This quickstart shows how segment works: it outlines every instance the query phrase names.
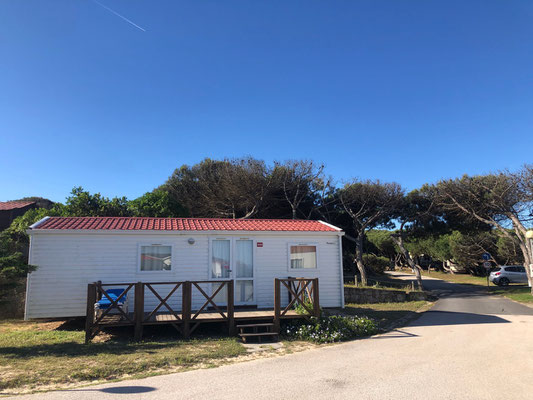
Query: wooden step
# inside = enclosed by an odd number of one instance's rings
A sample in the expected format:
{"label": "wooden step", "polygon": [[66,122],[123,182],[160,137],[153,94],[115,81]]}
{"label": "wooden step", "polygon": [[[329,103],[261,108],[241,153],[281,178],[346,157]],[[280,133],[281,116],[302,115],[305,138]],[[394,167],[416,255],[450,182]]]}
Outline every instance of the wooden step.
{"label": "wooden step", "polygon": [[260,344],[262,342],[262,338],[269,337],[273,338],[274,340],[278,340],[279,334],[278,332],[274,332],[270,331],[263,332],[245,333],[241,331],[242,332],[237,334],[245,344],[249,338],[257,338],[257,340]]}
{"label": "wooden step", "polygon": [[272,323],[260,323],[256,324],[249,324],[239,325],[235,326],[238,328],[246,328],[263,327],[272,327],[275,325]]}
{"label": "wooden step", "polygon": [[280,334],[276,332],[262,332],[260,333],[239,333],[238,335],[241,337],[250,337],[267,336],[276,336]]}

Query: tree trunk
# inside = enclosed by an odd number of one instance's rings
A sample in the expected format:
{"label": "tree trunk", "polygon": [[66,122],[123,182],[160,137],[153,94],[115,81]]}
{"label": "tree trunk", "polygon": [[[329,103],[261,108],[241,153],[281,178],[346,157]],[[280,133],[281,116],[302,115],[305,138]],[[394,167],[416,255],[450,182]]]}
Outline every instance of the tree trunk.
{"label": "tree trunk", "polygon": [[533,295],[533,280],[531,274],[530,266],[533,262],[533,249],[532,245],[531,240],[526,238],[526,230],[522,223],[514,216],[510,216],[513,223],[513,228],[517,237],[519,246],[523,254],[524,260],[524,266],[528,280],[529,285],[531,290],[531,294]]}
{"label": "tree trunk", "polygon": [[403,238],[400,233],[398,236],[391,236],[400,249],[406,260],[408,264],[411,268],[416,278],[420,289],[423,289],[421,274],[421,268],[413,261],[404,245]]}
{"label": "tree trunk", "polygon": [[394,267],[395,271],[396,269],[401,267],[401,259],[400,261],[401,256],[400,254],[396,254],[394,260]]}
{"label": "tree trunk", "polygon": [[533,262],[532,247],[529,239],[525,238],[525,243],[520,242],[520,247],[522,251],[524,257],[524,261],[523,265],[526,271],[527,276],[528,280],[528,283],[531,289],[531,293],[533,296],[533,287],[532,282],[533,280],[531,274],[530,266]]}
{"label": "tree trunk", "polygon": [[356,264],[361,276],[361,282],[363,286],[367,286],[367,281],[366,270],[363,261],[363,244],[364,234],[362,233],[357,236],[356,241]]}

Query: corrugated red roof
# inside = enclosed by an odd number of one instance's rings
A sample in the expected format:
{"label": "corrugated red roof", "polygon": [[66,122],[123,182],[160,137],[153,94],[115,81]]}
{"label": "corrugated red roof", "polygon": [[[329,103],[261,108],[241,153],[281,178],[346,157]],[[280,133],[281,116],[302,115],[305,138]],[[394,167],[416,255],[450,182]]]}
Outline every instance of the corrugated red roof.
{"label": "corrugated red roof", "polygon": [[25,207],[34,203],[36,202],[32,201],[9,201],[7,202],[0,202],[0,211],[3,211],[17,209]]}
{"label": "corrugated red roof", "polygon": [[147,230],[170,231],[206,231],[210,230],[219,231],[322,231],[326,232],[337,231],[336,229],[319,221],[305,220],[261,219],[247,219],[243,220],[235,219],[189,218],[159,218],[137,217],[51,217],[33,228],[46,230],[53,229],[86,230]]}

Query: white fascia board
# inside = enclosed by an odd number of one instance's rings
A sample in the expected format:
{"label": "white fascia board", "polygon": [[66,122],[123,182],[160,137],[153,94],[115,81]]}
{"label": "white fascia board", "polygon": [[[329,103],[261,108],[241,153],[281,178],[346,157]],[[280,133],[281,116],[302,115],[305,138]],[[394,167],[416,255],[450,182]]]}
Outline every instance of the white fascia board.
{"label": "white fascia board", "polygon": [[254,235],[269,236],[293,236],[297,235],[310,236],[331,236],[329,235],[341,236],[345,234],[343,232],[333,231],[248,231],[226,230],[199,230],[195,231],[191,230],[188,231],[182,230],[100,230],[66,229],[36,229],[31,231],[32,234],[60,234],[103,235],[151,235],[178,235],[182,236],[195,235],[216,235],[220,236],[229,235],[235,235],[250,236]]}
{"label": "white fascia board", "polygon": [[30,235],[33,233],[33,229],[34,229],[41,224],[50,218],[49,216],[45,216],[45,217],[31,225],[26,231],[26,233]]}
{"label": "white fascia board", "polygon": [[343,236],[344,234],[344,233],[342,229],[338,227],[324,221],[320,220],[318,220],[318,222],[323,224],[331,228],[336,230],[337,232],[342,233]]}

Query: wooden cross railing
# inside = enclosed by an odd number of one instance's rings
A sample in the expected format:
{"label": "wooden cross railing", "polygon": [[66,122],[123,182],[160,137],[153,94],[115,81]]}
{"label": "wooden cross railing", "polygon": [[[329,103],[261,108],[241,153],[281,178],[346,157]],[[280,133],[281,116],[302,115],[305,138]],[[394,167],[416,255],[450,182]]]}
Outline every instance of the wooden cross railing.
{"label": "wooden cross railing", "polygon": [[[143,326],[158,324],[171,324],[186,338],[198,327],[201,322],[210,321],[227,323],[229,335],[235,335],[234,290],[234,280],[219,280],[213,281],[203,280],[201,281],[114,283],[115,284],[97,282],[88,284],[87,301],[86,335],[85,340],[87,344],[104,326],[135,326],[135,340],[142,340]],[[278,333],[281,318],[294,318],[299,316],[307,318],[320,315],[319,292],[318,278],[285,278],[275,279],[274,306],[274,325]],[[111,303],[96,316],[95,305],[102,297]],[[133,290],[134,296],[133,302],[134,306],[133,313],[125,311],[128,301],[127,297]],[[158,302],[147,311],[146,294],[152,294]],[[112,297],[107,291],[109,287],[122,288],[122,292]],[[282,290],[286,290],[288,297],[287,305],[282,307]],[[199,298],[203,304],[193,311],[193,300]],[[209,295],[205,285],[216,285]],[[181,311],[176,307],[180,302],[179,292],[181,288]],[[219,296],[225,288],[227,296]],[[300,314],[294,313],[296,306]],[[264,319],[273,317],[267,314]],[[117,311],[111,315],[112,310]]]}
{"label": "wooden cross railing", "polygon": [[[276,278],[274,288],[274,323],[279,332],[280,319],[296,306],[300,306],[307,313],[302,316],[308,317],[312,316],[319,317],[320,313],[319,295],[318,278],[288,278],[282,279]],[[283,309],[281,305],[282,296],[282,288],[287,289],[288,293],[288,303]]]}
{"label": "wooden cross railing", "polygon": [[[220,314],[224,321],[228,323],[230,336],[234,334],[234,280],[219,280],[217,281],[191,281],[192,285],[191,289],[195,288],[206,300],[202,306],[198,309],[192,317],[190,317],[190,321],[197,321],[195,325],[190,330],[188,334],[192,333],[197,328],[200,323],[198,320],[200,314],[209,304]],[[221,292],[224,287],[226,287],[227,294],[226,299],[226,312],[224,313],[218,305],[214,302],[214,298]],[[210,296],[202,289],[201,284],[218,284],[219,286]]]}
{"label": "wooden cross railing", "polygon": [[[88,285],[86,329],[86,335],[85,340],[87,344],[93,337],[97,335],[101,328],[101,323],[106,316],[115,308],[127,322],[133,324],[134,320],[122,309],[120,301],[127,298],[128,293],[135,284],[130,283],[103,284],[99,281]],[[98,316],[96,316],[95,303],[103,298],[107,298],[110,302],[110,305]],[[122,287],[126,287],[120,295],[114,300],[104,288],[104,286]]]}
{"label": "wooden cross railing", "polygon": [[[235,334],[234,307],[234,280],[218,280],[216,281],[150,282],[103,284],[99,282],[88,284],[86,324],[86,344],[102,329],[104,325],[110,326],[133,325],[135,329],[135,340],[142,340],[143,326],[151,324],[170,324],[186,338],[201,324],[201,313],[207,311],[208,307],[217,312],[223,321],[228,324],[229,335]],[[134,311],[132,315],[124,311],[121,306],[120,301],[125,298],[134,287]],[[160,302],[152,309],[146,312],[145,293],[151,293]],[[97,316],[95,310],[95,303],[102,298],[106,298],[112,303]],[[115,299],[103,288],[110,287],[125,287],[124,291]],[[205,301],[198,310],[192,310],[194,295],[198,296],[198,292]],[[178,291],[181,287],[181,310],[177,310],[171,306],[171,300],[177,301]],[[215,303],[215,298],[225,287],[227,294],[224,299],[225,305]],[[118,319],[112,323],[103,323],[106,317],[110,317],[111,310],[118,310]],[[208,284],[219,285],[210,295],[202,288],[202,284]],[[167,317],[158,321],[157,317],[161,309],[165,309]],[[169,292],[164,295],[158,287],[165,286]],[[191,328],[191,322],[195,324]]]}

